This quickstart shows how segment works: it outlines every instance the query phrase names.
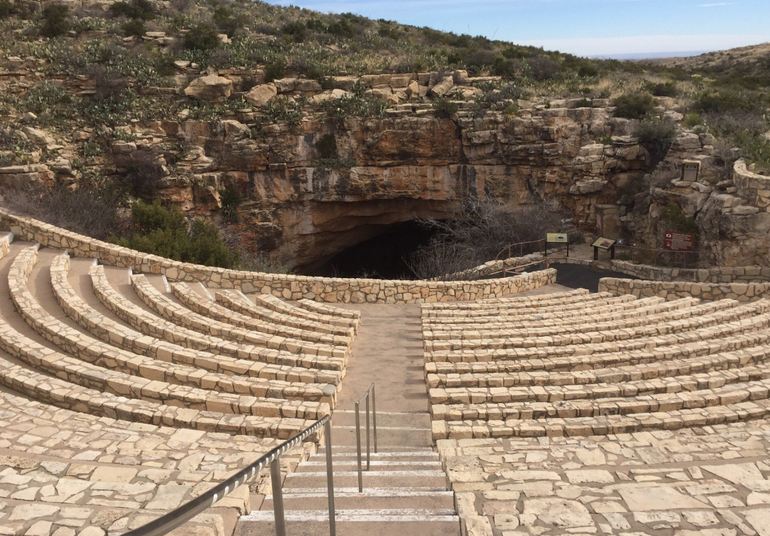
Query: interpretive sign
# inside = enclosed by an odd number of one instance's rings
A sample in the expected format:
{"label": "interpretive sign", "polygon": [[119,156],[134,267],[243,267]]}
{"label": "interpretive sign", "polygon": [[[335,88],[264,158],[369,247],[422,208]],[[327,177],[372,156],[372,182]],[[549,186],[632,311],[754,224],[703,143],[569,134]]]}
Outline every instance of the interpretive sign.
{"label": "interpretive sign", "polygon": [[672,231],[666,231],[664,235],[664,248],[668,250],[677,251],[693,251],[695,242],[694,235],[691,234],[679,233]]}
{"label": "interpretive sign", "polygon": [[565,244],[569,242],[567,233],[547,233],[547,239],[546,239],[548,243],[563,243]]}
{"label": "interpretive sign", "polygon": [[605,250],[610,250],[615,245],[616,241],[611,239],[605,238],[598,238],[592,245],[593,247],[598,248]]}

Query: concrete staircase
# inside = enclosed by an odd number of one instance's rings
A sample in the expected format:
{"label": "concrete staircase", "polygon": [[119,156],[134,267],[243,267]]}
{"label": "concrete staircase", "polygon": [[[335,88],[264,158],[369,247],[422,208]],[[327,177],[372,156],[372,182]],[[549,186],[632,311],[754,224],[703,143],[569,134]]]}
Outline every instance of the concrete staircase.
{"label": "concrete staircase", "polygon": [[[367,534],[380,536],[399,535],[460,535],[460,526],[454,503],[454,493],[449,490],[447,477],[437,454],[431,446],[429,414],[378,413],[378,452],[374,453],[372,444],[368,471],[366,467],[365,436],[362,428],[363,492],[358,492],[354,413],[343,411],[335,415],[332,433],[333,444],[332,451],[334,475],[337,534],[341,536]],[[283,494],[287,534],[293,536],[313,536],[330,534],[326,482],[326,450],[321,449],[284,479]],[[266,496],[258,509],[241,518],[239,525],[240,536],[258,536],[274,534],[274,517],[272,496]]]}
{"label": "concrete staircase", "polygon": [[[456,512],[454,496],[441,462],[433,447],[430,417],[422,372],[416,365],[422,362],[418,308],[386,307],[368,309],[363,306],[359,337],[353,348],[349,371],[332,424],[332,453],[335,491],[336,533],[341,536],[367,535],[372,536],[460,536],[460,520]],[[321,449],[285,477],[283,492],[287,536],[329,535],[325,448]],[[378,452],[374,453],[373,434],[370,438],[370,465],[366,471],[365,414],[363,403],[360,410],[363,474],[363,493],[358,491],[354,402],[372,382],[376,382]],[[241,517],[237,531],[238,536],[267,536],[275,533],[272,496],[266,496],[249,515]]]}

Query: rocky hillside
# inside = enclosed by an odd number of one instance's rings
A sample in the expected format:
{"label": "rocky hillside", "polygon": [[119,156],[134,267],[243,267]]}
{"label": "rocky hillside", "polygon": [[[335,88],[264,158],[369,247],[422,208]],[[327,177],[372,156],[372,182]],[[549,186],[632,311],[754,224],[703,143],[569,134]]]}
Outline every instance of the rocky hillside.
{"label": "rocky hillside", "polygon": [[[383,231],[391,224],[427,217],[449,218],[468,196],[496,199],[511,206],[539,203],[555,206],[585,232],[608,234],[656,248],[662,231],[673,225],[700,233],[703,262],[770,263],[767,248],[752,246],[768,210],[756,188],[734,186],[731,167],[741,155],[749,161],[747,172],[764,170],[767,162],[766,91],[729,85],[677,67],[589,61],[563,54],[348,15],[329,15],[250,2],[145,1],[40,5],[0,0],[0,30],[9,37],[0,44],[0,179],[5,203],[93,234],[116,236],[126,208],[136,199],[156,200],[218,224],[234,245],[268,255],[289,268],[309,266]],[[698,160],[704,173],[680,185],[684,160]],[[735,239],[747,245],[724,254]]]}

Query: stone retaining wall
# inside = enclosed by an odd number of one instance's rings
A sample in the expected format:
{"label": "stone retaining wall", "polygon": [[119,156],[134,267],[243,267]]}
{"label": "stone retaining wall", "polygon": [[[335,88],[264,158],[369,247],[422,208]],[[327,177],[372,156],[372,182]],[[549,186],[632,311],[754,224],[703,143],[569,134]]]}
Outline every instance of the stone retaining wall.
{"label": "stone retaining wall", "polygon": [[38,242],[43,246],[69,250],[73,255],[96,258],[104,264],[130,268],[137,272],[164,275],[171,281],[201,282],[212,288],[235,288],[247,293],[270,294],[290,300],[309,299],[331,303],[405,303],[462,301],[501,297],[535,289],[555,283],[556,270],[545,270],[509,278],[480,281],[422,281],[324,278],[230,270],[179,262],[129,249],[81,235],[31,218],[17,216],[0,209],[0,227],[9,230],[20,239]]}
{"label": "stone retaining wall", "polygon": [[544,262],[544,257],[542,253],[533,253],[520,257],[513,257],[502,259],[489,261],[483,264],[470,269],[446,275],[441,278],[435,278],[436,280],[440,279],[447,280],[460,280],[462,279],[471,280],[490,275],[499,274],[505,269],[513,271],[517,268],[522,267],[540,262]]}
{"label": "stone retaining wall", "polygon": [[770,177],[753,172],[749,170],[745,161],[741,159],[734,164],[733,181],[740,196],[748,201],[750,205],[757,207],[762,211],[770,212]]}
{"label": "stone retaining wall", "polygon": [[763,298],[770,298],[770,282],[740,283],[699,283],[695,282],[634,280],[614,278],[601,278],[599,285],[599,292],[609,292],[615,295],[630,294],[640,298],[657,296],[670,300],[687,297],[693,297],[706,300],[733,299],[746,302]]}
{"label": "stone retaining wall", "polygon": [[615,260],[611,262],[612,270],[643,279],[662,281],[682,281],[706,283],[721,283],[770,281],[770,267],[752,266],[728,267],[716,267],[700,269],[688,269],[636,264],[631,262]]}

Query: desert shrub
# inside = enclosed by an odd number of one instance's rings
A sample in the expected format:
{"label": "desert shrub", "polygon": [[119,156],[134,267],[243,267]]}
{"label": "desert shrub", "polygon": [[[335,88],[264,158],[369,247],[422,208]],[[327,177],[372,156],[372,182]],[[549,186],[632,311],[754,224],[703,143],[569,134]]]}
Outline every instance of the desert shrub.
{"label": "desert shrub", "polygon": [[223,5],[219,5],[214,10],[212,16],[213,21],[219,31],[232,37],[242,26],[242,20],[230,7]]}
{"label": "desert shrub", "polygon": [[40,29],[40,34],[45,37],[54,37],[62,35],[69,31],[71,24],[69,16],[69,8],[64,4],[48,4],[42,11],[42,23]]}
{"label": "desert shrub", "polygon": [[343,20],[338,20],[331,23],[326,27],[326,32],[337,37],[348,38],[352,38],[355,34],[355,30],[352,24],[348,20],[342,19]]}
{"label": "desert shrub", "polygon": [[138,149],[129,154],[126,158],[116,162],[122,170],[120,184],[131,196],[147,201],[151,201],[157,197],[161,179],[164,173],[162,166],[155,155],[146,149]]}
{"label": "desert shrub", "polygon": [[679,93],[677,86],[674,82],[665,82],[661,83],[649,83],[647,86],[648,91],[653,95],[659,97],[676,97]]}
{"label": "desert shrub", "polygon": [[745,112],[753,111],[757,105],[757,101],[751,95],[737,90],[727,89],[703,93],[697,97],[692,106],[692,110],[705,114],[718,114],[736,112],[740,111]]}
{"label": "desert shrub", "polygon": [[15,5],[9,1],[11,0],[0,0],[0,20],[4,19],[16,14]]}
{"label": "desert shrub", "polygon": [[21,109],[52,119],[56,119],[68,112],[72,102],[72,98],[68,92],[58,84],[49,81],[45,81],[31,88],[21,101]]}
{"label": "desert shrub", "polygon": [[144,35],[147,31],[146,26],[143,20],[139,19],[130,19],[122,24],[121,28],[125,36],[133,36],[140,37]]}
{"label": "desert shrub", "polygon": [[[416,277],[423,279],[438,277],[469,269],[494,259],[508,245],[545,239],[545,233],[561,229],[561,218],[559,214],[541,205],[512,207],[490,200],[469,199],[458,213],[448,220],[422,220],[423,225],[432,231],[433,236],[427,245],[417,250],[407,262]],[[535,243],[521,249],[524,254],[540,250],[540,243]]]}
{"label": "desert shrub", "polygon": [[613,103],[616,108],[614,114],[617,117],[629,119],[641,119],[652,113],[655,105],[653,97],[646,93],[629,93],[616,98]]}
{"label": "desert shrub", "polygon": [[280,95],[272,99],[262,108],[262,112],[266,120],[271,123],[284,122],[291,127],[295,127],[299,125],[304,115],[302,102],[291,99],[285,96]]}
{"label": "desert shrub", "polygon": [[237,265],[237,254],[230,250],[220,235],[218,229],[211,223],[201,219],[194,219],[189,225],[182,213],[175,209],[166,208],[157,203],[150,204],[139,201],[132,206],[130,228],[126,236],[116,240],[120,245],[148,253],[186,262],[226,268],[231,268]]}
{"label": "desert shrub", "polygon": [[673,122],[666,120],[643,120],[638,126],[634,132],[635,136],[639,139],[639,143],[647,150],[649,156],[648,165],[652,168],[656,167],[665,157],[672,145],[676,135],[676,127]]}
{"label": "desert shrub", "polygon": [[119,1],[112,4],[109,9],[110,14],[114,16],[146,21],[154,19],[156,15],[156,10],[153,4],[148,0],[130,0],[126,1]]}
{"label": "desert shrub", "polygon": [[6,190],[2,192],[4,205],[16,211],[50,223],[57,226],[100,239],[104,239],[118,231],[120,227],[119,210],[124,201],[123,191],[110,181],[103,180],[85,174],[76,185],[69,186],[58,182],[51,188],[41,185],[33,185],[20,189]]}
{"label": "desert shrub", "polygon": [[541,56],[536,56],[527,60],[529,74],[532,79],[538,81],[542,81],[551,80],[558,77],[561,71],[561,67],[558,62],[547,56]]}
{"label": "desert shrub", "polygon": [[703,124],[703,118],[701,114],[697,112],[689,112],[684,116],[683,124],[688,128],[692,128]]}
{"label": "desert shrub", "polygon": [[217,30],[210,22],[200,22],[192,27],[184,36],[183,44],[184,48],[189,50],[206,51],[212,50],[220,46],[221,42],[218,36]]}
{"label": "desert shrub", "polygon": [[290,37],[295,43],[300,43],[304,42],[307,36],[307,26],[303,22],[299,21],[293,21],[283,26],[281,30],[283,34]]}
{"label": "desert shrub", "polygon": [[338,152],[335,134],[325,134],[318,139],[315,144],[315,148],[320,158],[325,159],[332,159],[338,157]]}
{"label": "desert shrub", "polygon": [[666,229],[682,233],[693,234],[697,236],[699,229],[695,219],[686,215],[679,205],[671,201],[663,210],[661,216],[661,221]]}
{"label": "desert shrub", "polygon": [[524,93],[515,83],[507,83],[499,87],[490,84],[479,88],[483,91],[474,98],[474,112],[478,115],[483,115],[486,111],[491,110],[513,112],[517,111],[517,106],[516,101],[522,97]]}
{"label": "desert shrub", "polygon": [[442,97],[434,100],[432,104],[433,110],[436,117],[444,119],[450,119],[458,112],[458,104],[445,97]]}
{"label": "desert shrub", "polygon": [[361,90],[356,89],[351,95],[344,96],[338,99],[333,99],[322,102],[319,107],[329,118],[340,121],[348,117],[375,118],[379,118],[383,117],[388,106],[387,102],[377,96],[366,94]]}
{"label": "desert shrub", "polygon": [[265,67],[265,81],[270,82],[284,77],[286,70],[286,63],[282,61],[277,61],[269,63]]}
{"label": "desert shrub", "polygon": [[242,202],[242,197],[240,192],[236,185],[231,183],[226,185],[225,189],[221,192],[221,212],[224,220],[228,223],[238,223],[239,219],[238,208]]}

